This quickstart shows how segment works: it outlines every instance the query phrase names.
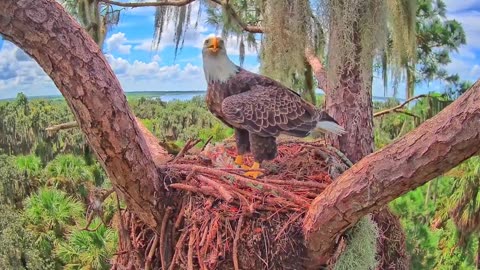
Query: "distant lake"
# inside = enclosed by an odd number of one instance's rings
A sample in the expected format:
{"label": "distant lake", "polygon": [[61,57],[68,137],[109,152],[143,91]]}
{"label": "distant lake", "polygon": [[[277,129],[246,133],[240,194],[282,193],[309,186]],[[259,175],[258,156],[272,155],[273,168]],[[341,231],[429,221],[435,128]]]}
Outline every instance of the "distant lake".
{"label": "distant lake", "polygon": [[125,93],[128,98],[138,98],[142,97],[152,99],[160,98],[161,100],[166,102],[176,100],[184,101],[192,99],[195,96],[204,96],[207,91],[201,90],[194,90],[190,91],[150,91],[128,92]]}
{"label": "distant lake", "polygon": [[[152,99],[160,98],[161,100],[166,102],[176,100],[184,101],[189,100],[196,96],[204,96],[207,92],[204,90],[190,90],[188,91],[139,91],[125,92],[127,98],[138,98],[142,97]],[[63,101],[63,96],[57,95],[52,95],[50,96],[28,96],[29,99],[62,99]],[[373,99],[375,101],[379,101],[386,102],[390,97],[374,96]],[[317,95],[322,95],[321,91],[316,91]],[[401,102],[402,102],[406,99],[396,98]],[[13,100],[16,98],[3,99],[6,100]]]}
{"label": "distant lake", "polygon": [[[195,90],[193,91],[153,91],[131,92],[126,92],[126,96],[130,98],[142,97],[149,98],[160,98],[161,100],[166,102],[174,100],[179,100],[184,101],[192,99],[195,96],[204,96],[207,92],[203,90]],[[383,102],[387,101],[391,97],[374,96],[372,100]],[[316,91],[316,95],[324,95],[320,91]],[[406,100],[398,97],[397,100],[402,102]]]}

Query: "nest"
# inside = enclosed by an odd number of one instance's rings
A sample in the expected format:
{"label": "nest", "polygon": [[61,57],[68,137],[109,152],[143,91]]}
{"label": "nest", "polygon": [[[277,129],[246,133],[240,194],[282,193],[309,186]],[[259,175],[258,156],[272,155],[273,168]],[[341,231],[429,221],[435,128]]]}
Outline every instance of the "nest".
{"label": "nest", "polygon": [[[233,160],[236,154],[235,144],[230,141],[214,146],[208,146],[199,153],[188,154],[189,143],[177,157],[162,168],[165,187],[176,197],[183,196],[182,205],[167,209],[161,234],[157,235],[152,231],[145,233],[145,228],[138,229],[139,223],[126,213],[124,219],[130,229],[130,239],[139,239],[144,238],[143,245],[137,245],[142,250],[141,263],[150,264],[149,269],[156,269],[155,265],[164,269],[303,269],[306,252],[302,231],[303,218],[312,200],[326,188],[335,177],[347,169],[351,164],[341,152],[321,141],[313,141],[309,142],[285,139],[278,142],[278,157],[274,160],[262,163],[264,176],[256,180],[243,176],[245,171],[234,165]],[[252,165],[252,156],[245,156],[247,165]],[[165,246],[172,246],[172,250],[166,250]],[[167,229],[167,224],[171,224],[171,230]],[[164,243],[162,248],[157,242]],[[155,251],[157,244],[160,252]]]}

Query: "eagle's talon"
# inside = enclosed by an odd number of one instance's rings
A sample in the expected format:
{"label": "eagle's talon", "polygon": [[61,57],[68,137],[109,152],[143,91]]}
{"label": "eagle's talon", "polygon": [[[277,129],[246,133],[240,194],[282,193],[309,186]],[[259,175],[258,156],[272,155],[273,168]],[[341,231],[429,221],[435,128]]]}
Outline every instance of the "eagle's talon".
{"label": "eagle's talon", "polygon": [[263,173],[259,171],[251,171],[247,172],[243,175],[254,179],[256,179],[261,176],[263,175]]}
{"label": "eagle's talon", "polygon": [[236,164],[243,167],[243,155],[237,155],[234,161],[235,163]]}
{"label": "eagle's talon", "polygon": [[260,171],[257,170],[260,169],[260,163],[258,162],[254,162],[253,166],[247,169],[251,170],[253,171],[249,171],[244,174],[245,176],[250,177],[254,179],[257,179],[258,177],[263,175],[264,174]]}
{"label": "eagle's talon", "polygon": [[248,166],[243,164],[239,166],[244,170],[248,170],[252,169]]}

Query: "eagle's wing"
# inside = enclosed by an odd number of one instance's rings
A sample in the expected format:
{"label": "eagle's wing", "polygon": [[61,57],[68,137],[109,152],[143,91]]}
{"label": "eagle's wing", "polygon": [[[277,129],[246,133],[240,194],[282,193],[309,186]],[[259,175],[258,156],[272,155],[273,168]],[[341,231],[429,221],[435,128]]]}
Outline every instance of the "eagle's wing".
{"label": "eagle's wing", "polygon": [[258,85],[253,87],[250,91],[228,97],[223,101],[222,106],[223,117],[226,121],[239,128],[245,129],[260,136],[277,136],[281,132],[297,136],[306,136],[316,125],[318,117],[318,112],[313,105],[306,102],[296,93],[286,88],[279,85],[272,85],[266,86]]}

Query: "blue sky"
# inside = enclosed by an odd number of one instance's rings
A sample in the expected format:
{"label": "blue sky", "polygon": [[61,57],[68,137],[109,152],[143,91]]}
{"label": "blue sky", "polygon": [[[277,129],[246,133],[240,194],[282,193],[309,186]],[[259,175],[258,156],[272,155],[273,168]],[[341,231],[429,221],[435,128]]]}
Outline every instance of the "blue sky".
{"label": "blue sky", "polygon": [[[106,38],[103,50],[110,64],[120,81],[125,91],[203,90],[207,88],[203,73],[201,58],[201,47],[204,39],[210,35],[219,33],[214,29],[207,26],[204,22],[206,18],[202,16],[196,29],[193,26],[196,20],[197,8],[193,8],[191,25],[186,33],[183,49],[174,58],[174,24],[169,24],[163,34],[159,49],[154,51],[151,48],[153,34],[154,8],[137,8],[124,11],[119,24],[111,30]],[[33,60],[14,45],[7,41],[0,41],[0,99],[15,97],[18,92],[24,92],[27,96],[50,95],[57,95],[59,92],[49,78]],[[448,13],[447,17],[461,22],[467,34],[467,45],[461,47],[459,52],[451,55],[452,61],[446,69],[451,73],[457,73],[464,79],[475,81],[480,77],[480,0],[446,0]],[[257,52],[253,49],[247,49],[247,55],[244,67],[249,70],[258,72],[259,65],[257,59]],[[227,42],[227,51],[234,62],[238,63],[238,41],[234,38],[230,38]],[[417,86],[417,93],[440,90],[441,86],[436,83]],[[383,96],[383,88],[380,77],[376,75],[374,82],[374,96]]]}

